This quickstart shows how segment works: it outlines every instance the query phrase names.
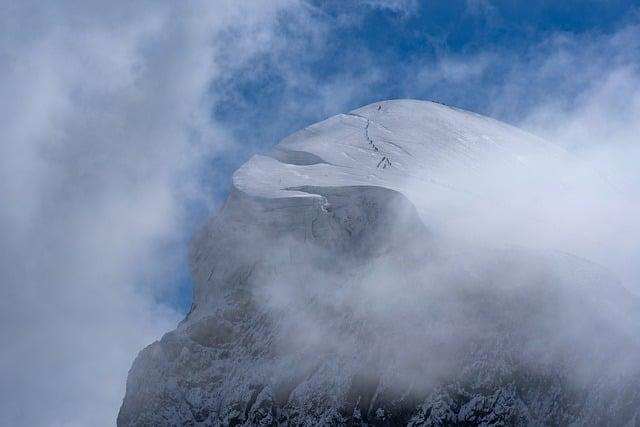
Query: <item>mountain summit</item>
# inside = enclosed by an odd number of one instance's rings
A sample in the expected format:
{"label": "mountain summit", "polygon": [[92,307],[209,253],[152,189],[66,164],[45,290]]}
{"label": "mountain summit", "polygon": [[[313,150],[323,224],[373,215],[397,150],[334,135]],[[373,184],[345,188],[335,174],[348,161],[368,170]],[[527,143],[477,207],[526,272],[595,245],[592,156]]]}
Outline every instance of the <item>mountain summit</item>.
{"label": "mountain summit", "polygon": [[304,128],[283,140],[267,154],[254,156],[233,175],[233,188],[223,207],[191,241],[190,264],[194,284],[192,309],[176,329],[141,351],[129,373],[126,395],[118,417],[118,426],[357,425],[636,425],[640,423],[639,304],[604,268],[568,252],[562,241],[542,238],[558,225],[538,208],[550,191],[560,197],[574,197],[580,178],[562,173],[569,154],[554,145],[521,130],[489,118],[435,103],[409,99],[375,103]]}

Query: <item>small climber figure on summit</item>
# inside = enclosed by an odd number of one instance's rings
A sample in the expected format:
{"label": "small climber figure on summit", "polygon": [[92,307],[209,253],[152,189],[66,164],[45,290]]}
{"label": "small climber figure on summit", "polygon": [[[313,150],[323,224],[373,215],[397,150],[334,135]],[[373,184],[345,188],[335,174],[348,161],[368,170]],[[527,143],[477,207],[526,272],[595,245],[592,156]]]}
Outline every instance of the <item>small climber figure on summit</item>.
{"label": "small climber figure on summit", "polygon": [[382,168],[386,170],[387,166],[391,166],[391,163],[389,159],[385,156],[383,156],[383,157],[378,163],[376,167],[379,168],[382,164]]}
{"label": "small climber figure on summit", "polygon": [[381,105],[378,105],[378,106],[377,110],[380,111],[381,109]]}

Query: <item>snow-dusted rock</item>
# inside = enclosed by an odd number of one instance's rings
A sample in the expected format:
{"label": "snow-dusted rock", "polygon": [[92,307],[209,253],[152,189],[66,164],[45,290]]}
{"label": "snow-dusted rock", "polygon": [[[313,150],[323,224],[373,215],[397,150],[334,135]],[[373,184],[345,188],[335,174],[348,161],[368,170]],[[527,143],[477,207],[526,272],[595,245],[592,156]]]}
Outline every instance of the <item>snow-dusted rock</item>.
{"label": "snow-dusted rock", "polygon": [[[176,329],[142,351],[130,371],[118,425],[402,425],[425,426],[462,425],[636,425],[640,420],[640,374],[638,368],[638,301],[599,266],[559,251],[517,248],[525,235],[509,232],[487,245],[483,233],[477,234],[467,218],[481,217],[523,213],[538,200],[517,189],[545,190],[549,184],[570,196],[576,177],[561,174],[567,153],[543,140],[492,119],[430,102],[404,100],[376,103],[305,128],[282,141],[267,155],[254,156],[234,174],[232,192],[222,209],[192,241],[189,260],[194,282],[192,311]],[[472,211],[453,227],[452,212]],[[522,228],[538,220],[522,215]]]}

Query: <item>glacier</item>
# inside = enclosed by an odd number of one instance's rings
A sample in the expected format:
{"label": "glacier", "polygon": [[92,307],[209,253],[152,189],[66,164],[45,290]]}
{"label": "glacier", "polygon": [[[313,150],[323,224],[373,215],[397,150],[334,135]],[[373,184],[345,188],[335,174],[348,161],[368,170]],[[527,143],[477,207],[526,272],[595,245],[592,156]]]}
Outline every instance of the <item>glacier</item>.
{"label": "glacier", "polygon": [[234,173],[231,193],[221,209],[191,241],[189,262],[194,284],[192,309],[178,327],[140,352],[128,374],[126,394],[116,423],[120,426],[379,425],[443,426],[448,425],[640,425],[639,301],[607,269],[575,253],[576,240],[539,238],[561,234],[553,217],[540,214],[548,192],[566,200],[576,196],[583,177],[565,172],[572,155],[553,144],[500,121],[437,103],[413,100],[395,100],[375,103],[307,127],[284,139],[267,153],[254,156]]}

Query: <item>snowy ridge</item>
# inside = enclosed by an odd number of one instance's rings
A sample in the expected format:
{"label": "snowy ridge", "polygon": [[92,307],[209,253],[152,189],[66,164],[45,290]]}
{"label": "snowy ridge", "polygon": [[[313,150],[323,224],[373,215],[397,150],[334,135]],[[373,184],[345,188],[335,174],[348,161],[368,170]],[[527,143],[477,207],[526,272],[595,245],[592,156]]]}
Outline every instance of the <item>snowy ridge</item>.
{"label": "snowy ridge", "polygon": [[409,100],[376,102],[347,114],[340,114],[301,130],[286,138],[275,147],[274,152],[303,153],[314,160],[304,164],[297,162],[290,163],[283,156],[254,156],[234,174],[233,182],[236,188],[250,195],[264,197],[315,197],[289,189],[306,185],[327,186],[369,185],[384,187],[402,192],[411,199],[410,183],[420,180],[421,185],[432,186],[447,185],[438,181],[438,173],[453,164],[467,168],[470,173],[488,157],[519,166],[534,168],[536,160],[542,157],[546,160],[554,156],[560,158],[566,155],[562,150],[530,134],[492,119],[432,102]]}

